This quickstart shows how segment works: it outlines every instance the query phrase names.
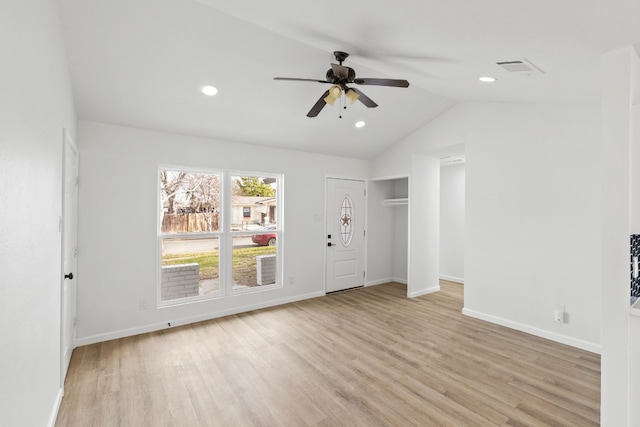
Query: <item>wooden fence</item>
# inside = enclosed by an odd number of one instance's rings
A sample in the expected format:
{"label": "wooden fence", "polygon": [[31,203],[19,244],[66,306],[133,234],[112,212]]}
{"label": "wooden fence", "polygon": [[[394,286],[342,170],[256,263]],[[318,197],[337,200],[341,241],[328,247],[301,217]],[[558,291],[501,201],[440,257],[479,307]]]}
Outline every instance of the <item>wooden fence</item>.
{"label": "wooden fence", "polygon": [[218,214],[214,213],[199,213],[177,214],[172,214],[164,213],[162,221],[162,233],[176,233],[199,232],[210,232],[218,230]]}

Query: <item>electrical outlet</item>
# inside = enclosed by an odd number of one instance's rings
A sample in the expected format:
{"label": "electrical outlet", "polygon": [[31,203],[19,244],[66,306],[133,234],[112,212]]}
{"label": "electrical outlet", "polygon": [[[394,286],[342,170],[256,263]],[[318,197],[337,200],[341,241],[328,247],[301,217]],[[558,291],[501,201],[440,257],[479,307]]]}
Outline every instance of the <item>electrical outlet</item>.
{"label": "electrical outlet", "polygon": [[148,308],[148,303],[146,299],[140,299],[139,302],[139,310],[147,310]]}
{"label": "electrical outlet", "polygon": [[555,321],[559,323],[564,323],[565,314],[565,310],[564,306],[557,306],[555,310]]}

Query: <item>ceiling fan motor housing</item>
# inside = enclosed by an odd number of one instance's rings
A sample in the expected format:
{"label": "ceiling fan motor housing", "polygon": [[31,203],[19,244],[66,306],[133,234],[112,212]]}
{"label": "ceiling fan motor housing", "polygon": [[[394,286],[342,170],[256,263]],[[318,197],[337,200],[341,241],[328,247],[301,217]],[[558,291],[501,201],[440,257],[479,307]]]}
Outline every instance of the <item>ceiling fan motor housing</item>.
{"label": "ceiling fan motor housing", "polygon": [[355,70],[349,67],[344,67],[348,69],[348,75],[347,79],[343,79],[338,76],[336,76],[332,68],[328,69],[326,73],[326,78],[327,82],[334,84],[343,85],[347,83],[353,83],[356,77]]}

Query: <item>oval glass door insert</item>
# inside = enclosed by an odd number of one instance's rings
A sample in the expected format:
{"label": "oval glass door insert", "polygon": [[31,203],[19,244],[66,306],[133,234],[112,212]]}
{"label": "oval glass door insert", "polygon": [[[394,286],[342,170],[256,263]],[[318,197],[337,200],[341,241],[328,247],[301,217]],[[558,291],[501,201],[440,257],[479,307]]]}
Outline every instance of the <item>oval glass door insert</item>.
{"label": "oval glass door insert", "polygon": [[349,195],[345,195],[342,201],[340,209],[339,220],[341,235],[341,239],[344,246],[349,246],[352,240],[354,227],[353,229],[352,215],[353,217],[353,204],[351,199]]}

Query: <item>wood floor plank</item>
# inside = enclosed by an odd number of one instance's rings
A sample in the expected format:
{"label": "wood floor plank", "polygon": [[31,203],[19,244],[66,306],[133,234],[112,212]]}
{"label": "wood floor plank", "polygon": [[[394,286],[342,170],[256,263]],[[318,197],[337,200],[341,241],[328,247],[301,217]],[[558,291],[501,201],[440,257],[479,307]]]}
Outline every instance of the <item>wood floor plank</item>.
{"label": "wood floor plank", "polygon": [[154,426],[437,426],[598,426],[600,406],[600,356],[462,315],[464,286],[441,280],[441,292],[407,300],[405,286],[393,283],[332,294],[327,296],[78,348],[73,353],[56,426]]}

